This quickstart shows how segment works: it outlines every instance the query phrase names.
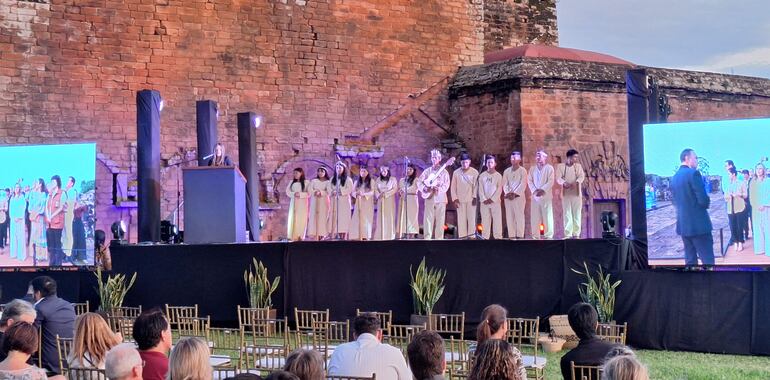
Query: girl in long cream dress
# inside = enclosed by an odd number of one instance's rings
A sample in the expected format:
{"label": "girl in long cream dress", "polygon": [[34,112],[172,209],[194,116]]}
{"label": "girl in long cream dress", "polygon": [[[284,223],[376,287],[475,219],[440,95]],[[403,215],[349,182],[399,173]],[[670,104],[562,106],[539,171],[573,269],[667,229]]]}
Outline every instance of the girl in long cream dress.
{"label": "girl in long cream dress", "polygon": [[47,196],[47,190],[43,178],[38,178],[34,183],[33,190],[30,194],[28,202],[29,216],[31,222],[30,231],[30,238],[31,252],[35,257],[37,261],[48,261],[45,221],[45,208]]}
{"label": "girl in long cream dress", "polygon": [[293,181],[287,186],[286,193],[291,198],[288,219],[287,238],[293,241],[304,239],[308,218],[308,213],[309,183],[305,180],[304,171],[300,168],[295,168],[293,172]]}
{"label": "girl in long cream dress", "polygon": [[377,200],[377,222],[375,236],[375,240],[393,240],[396,236],[395,225],[396,217],[395,196],[398,190],[397,180],[391,176],[390,169],[387,165],[380,168],[380,176],[376,182],[375,191],[375,196]]}
{"label": "girl in long cream dress", "polygon": [[355,187],[353,194],[356,201],[352,219],[350,238],[356,240],[368,240],[372,239],[374,211],[374,190],[370,174],[367,168],[363,166],[360,169],[360,175]]}
{"label": "girl in long cream dress", "polygon": [[419,208],[417,193],[418,189],[416,180],[417,176],[416,168],[413,164],[409,164],[407,168],[407,176],[399,181],[398,191],[399,195],[399,219],[397,233],[400,238],[416,238],[419,228],[418,216]]}
{"label": "girl in long cream dress", "polygon": [[320,240],[329,234],[329,224],[330,196],[332,189],[327,170],[324,166],[317,169],[317,177],[310,181],[309,189],[310,197],[310,206],[309,219],[307,231],[308,238],[312,240]]}
{"label": "girl in long cream dress", "polygon": [[331,232],[334,238],[345,239],[350,229],[351,213],[351,194],[353,191],[353,183],[352,179],[348,178],[347,168],[344,163],[339,162],[335,166],[335,173],[331,180],[331,209],[330,218]]}
{"label": "girl in long cream dress", "polygon": [[9,243],[10,249],[10,257],[15,258],[22,262],[26,260],[27,256],[26,247],[26,227],[24,218],[27,205],[26,198],[21,189],[21,186],[18,182],[14,187],[9,203],[10,235]]}

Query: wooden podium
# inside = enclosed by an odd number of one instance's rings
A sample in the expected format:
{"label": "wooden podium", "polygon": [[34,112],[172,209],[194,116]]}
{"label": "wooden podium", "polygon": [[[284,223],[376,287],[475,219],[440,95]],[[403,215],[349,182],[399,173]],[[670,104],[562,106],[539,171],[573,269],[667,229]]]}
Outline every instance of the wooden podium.
{"label": "wooden podium", "polygon": [[247,234],[245,188],[246,180],[237,167],[231,166],[183,168],[184,198],[184,242],[190,244],[219,243],[238,243],[247,241]]}

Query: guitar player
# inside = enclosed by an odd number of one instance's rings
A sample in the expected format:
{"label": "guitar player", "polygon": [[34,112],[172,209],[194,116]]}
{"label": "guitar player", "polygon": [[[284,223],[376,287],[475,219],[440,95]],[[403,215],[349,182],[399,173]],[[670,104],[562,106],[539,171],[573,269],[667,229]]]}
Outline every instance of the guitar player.
{"label": "guitar player", "polygon": [[423,235],[426,240],[436,239],[441,240],[444,236],[444,227],[446,207],[448,201],[447,192],[450,186],[450,177],[445,165],[441,165],[442,153],[435,149],[430,152],[432,166],[423,171],[418,180],[418,190],[422,193],[424,201],[424,212]]}

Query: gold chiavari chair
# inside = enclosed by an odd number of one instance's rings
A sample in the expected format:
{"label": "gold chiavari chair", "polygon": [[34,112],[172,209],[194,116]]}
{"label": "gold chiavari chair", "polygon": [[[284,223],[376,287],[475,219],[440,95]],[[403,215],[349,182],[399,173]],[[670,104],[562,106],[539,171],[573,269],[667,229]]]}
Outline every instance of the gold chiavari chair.
{"label": "gold chiavari chair", "polygon": [[75,312],[76,316],[79,316],[86,313],[90,311],[90,304],[88,300],[85,301],[87,302],[81,303],[73,303],[73,305]]}
{"label": "gold chiavari chair", "polygon": [[269,308],[244,308],[239,305],[237,308],[238,315],[239,327],[249,324],[256,320],[264,320],[271,319],[269,315]]}
{"label": "gold chiavari chair", "polygon": [[446,369],[450,380],[461,379],[467,379],[473,364],[473,357],[468,351],[470,347],[474,342],[455,339],[454,337],[450,337],[445,343],[446,350],[445,355]]}
{"label": "gold chiavari chair", "polygon": [[243,345],[239,329],[217,328],[213,327],[209,329],[209,341],[212,355],[225,355],[231,358],[231,365],[240,368],[242,364],[242,349]]}
{"label": "gold chiavari chair", "polygon": [[288,325],[286,317],[283,319],[275,319],[255,320],[251,323],[245,325],[240,328],[243,358],[242,363],[242,368],[250,370],[266,371],[281,370],[290,351],[289,348],[290,342]]}
{"label": "gold chiavari chair", "polygon": [[597,335],[601,340],[616,344],[626,345],[627,327],[627,323],[619,324],[603,323],[599,323],[597,327]]}
{"label": "gold chiavari chair", "polygon": [[452,336],[459,336],[460,341],[464,339],[464,331],[465,313],[463,312],[460,314],[432,314],[429,319],[430,326],[427,329],[435,331],[440,334],[448,334]]}
{"label": "gold chiavari chair", "polygon": [[229,378],[235,377],[235,375],[241,373],[238,367],[232,366],[214,366],[213,369],[213,373],[212,380],[223,380]]}
{"label": "gold chiavari chair", "polygon": [[67,380],[107,380],[105,369],[83,368],[70,368],[67,372]]}
{"label": "gold chiavari chair", "polygon": [[131,316],[124,316],[108,315],[107,318],[108,325],[109,325],[113,332],[121,334],[124,342],[134,342],[133,337],[133,326],[135,321],[137,317]]}
{"label": "gold chiavari chair", "polygon": [[67,375],[67,371],[69,367],[67,360],[71,351],[73,342],[72,338],[62,338],[57,333],[56,338],[57,349],[59,360],[59,365],[62,371],[62,374]]}
{"label": "gold chiavari chair", "polygon": [[295,307],[295,319],[297,332],[302,330],[309,331],[307,330],[313,331],[313,322],[329,322],[329,309],[323,310],[301,310]]}
{"label": "gold chiavari chair", "polygon": [[406,359],[406,349],[411,340],[414,335],[427,329],[425,325],[407,325],[391,324],[391,334],[386,338],[387,343],[401,350]]}
{"label": "gold chiavari chair", "polygon": [[198,310],[198,305],[196,304],[192,306],[170,306],[169,304],[165,304],[165,314],[172,328],[173,329],[177,327],[178,322],[180,318],[195,318],[199,317]]}
{"label": "gold chiavari chair", "polygon": [[142,312],[142,306],[136,307],[126,307],[120,306],[122,307],[114,307],[107,311],[108,316],[125,317],[130,317],[136,319]]}
{"label": "gold chiavari chair", "polygon": [[205,317],[182,317],[178,318],[176,331],[179,338],[188,337],[198,337],[209,343],[209,335],[211,326],[210,321],[210,316]]}
{"label": "gold chiavari chair", "polygon": [[572,361],[570,362],[571,372],[571,376],[572,380],[601,380],[602,370],[601,366],[577,365]]}
{"label": "gold chiavari chair", "polygon": [[508,318],[508,328],[507,337],[509,342],[517,347],[521,353],[524,364],[531,376],[538,380],[544,378],[545,368],[547,362],[545,356],[538,356],[540,351],[539,346],[539,316],[533,319],[521,318]]}
{"label": "gold chiavari chair", "polygon": [[392,309],[386,312],[368,311],[363,311],[359,309],[356,309],[356,315],[358,316],[364,313],[371,313],[375,314],[380,318],[381,326],[382,331],[384,336],[390,335],[390,327],[392,324]]}

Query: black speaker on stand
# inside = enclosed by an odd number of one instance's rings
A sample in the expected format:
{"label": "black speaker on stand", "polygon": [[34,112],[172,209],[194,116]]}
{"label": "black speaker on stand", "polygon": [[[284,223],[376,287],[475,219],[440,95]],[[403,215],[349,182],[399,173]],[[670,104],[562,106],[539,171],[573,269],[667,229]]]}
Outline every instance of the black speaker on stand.
{"label": "black speaker on stand", "polygon": [[159,92],[154,90],[142,90],[137,92],[136,102],[137,110],[137,153],[138,205],[138,242],[160,242],[160,233],[161,183],[160,160],[160,113],[163,106],[163,102]]}
{"label": "black speaker on stand", "polygon": [[251,241],[260,241],[260,235],[259,204],[260,199],[259,190],[259,176],[257,172],[256,141],[256,135],[257,129],[262,125],[262,119],[254,112],[237,113],[238,140],[239,158],[239,167],[246,180],[246,199],[247,223]]}

